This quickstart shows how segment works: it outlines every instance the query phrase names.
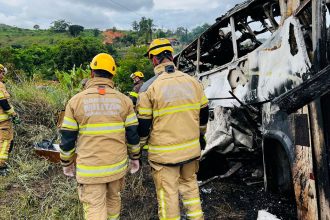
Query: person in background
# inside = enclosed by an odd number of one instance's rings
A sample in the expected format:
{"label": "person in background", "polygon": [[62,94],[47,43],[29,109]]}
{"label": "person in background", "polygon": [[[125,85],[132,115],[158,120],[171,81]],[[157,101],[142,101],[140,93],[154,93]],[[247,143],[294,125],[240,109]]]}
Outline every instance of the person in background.
{"label": "person in background", "polygon": [[133,91],[129,93],[129,97],[130,97],[135,107],[138,98],[138,94],[144,82],[144,74],[142,72],[138,71],[133,73],[130,76],[134,83]]}
{"label": "person in background", "polygon": [[3,82],[4,77],[8,70],[0,63],[0,176],[6,176],[9,170],[7,161],[10,153],[13,147],[13,124],[19,124],[20,120],[12,105],[10,104],[9,100],[10,96]]}

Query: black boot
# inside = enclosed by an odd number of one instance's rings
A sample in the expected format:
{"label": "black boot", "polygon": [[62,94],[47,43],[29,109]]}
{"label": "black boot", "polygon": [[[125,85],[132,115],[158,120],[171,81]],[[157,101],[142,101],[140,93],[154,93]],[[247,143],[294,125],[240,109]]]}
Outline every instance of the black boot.
{"label": "black boot", "polygon": [[9,172],[9,169],[6,163],[5,165],[1,166],[0,169],[0,176],[7,176]]}

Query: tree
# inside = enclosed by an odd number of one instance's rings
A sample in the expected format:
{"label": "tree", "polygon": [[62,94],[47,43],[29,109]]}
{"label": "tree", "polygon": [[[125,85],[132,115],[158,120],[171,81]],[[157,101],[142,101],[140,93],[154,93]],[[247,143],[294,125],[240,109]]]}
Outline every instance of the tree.
{"label": "tree", "polygon": [[155,25],[153,24],[153,20],[151,19],[147,19],[147,25],[148,29],[147,34],[147,39],[146,43],[147,43],[152,40],[152,35]]}
{"label": "tree", "polygon": [[144,36],[146,44],[150,42],[152,39],[152,37],[153,29],[155,25],[153,24],[153,20],[149,18],[147,19],[146,17],[142,17],[140,21],[138,27],[139,25],[139,32],[140,36]]}
{"label": "tree", "polygon": [[155,34],[157,38],[165,38],[166,37],[166,33],[161,29],[157,29],[155,33]]}
{"label": "tree", "polygon": [[210,27],[210,25],[206,23],[201,26],[198,26],[192,30],[193,37],[196,38],[206,30]]}
{"label": "tree", "polygon": [[187,43],[189,39],[188,38],[188,29],[183,27],[178,27],[175,32],[175,35],[179,38],[181,42],[183,42]]}
{"label": "tree", "polygon": [[54,22],[50,23],[54,25],[50,27],[51,30],[55,32],[65,32],[68,28],[70,24],[70,22],[66,22],[65,20],[55,20],[57,21],[52,21]]}
{"label": "tree", "polygon": [[53,59],[57,66],[58,70],[67,70],[65,71],[71,70],[74,65],[77,66],[83,65],[83,67],[87,66],[94,56],[102,52],[108,52],[106,47],[102,43],[100,40],[92,37],[86,38],[77,37],[72,39],[63,41],[56,45],[55,49],[55,53]]}
{"label": "tree", "polygon": [[82,32],[84,31],[84,27],[79,25],[70,25],[69,28],[69,32],[71,36],[76,37]]}
{"label": "tree", "polygon": [[101,32],[101,31],[96,28],[94,29],[93,30],[93,35],[94,37],[98,37]]}
{"label": "tree", "polygon": [[175,34],[179,37],[183,37],[182,36],[186,35],[187,29],[183,27],[178,27],[176,30]]}
{"label": "tree", "polygon": [[139,31],[139,25],[137,21],[133,21],[132,26],[133,31],[139,32],[137,31]]}
{"label": "tree", "polygon": [[165,33],[167,35],[165,36],[170,36],[174,35],[174,32],[172,30],[168,29],[167,29]]}
{"label": "tree", "polygon": [[39,30],[40,28],[41,27],[37,24],[32,27],[36,30]]}
{"label": "tree", "polygon": [[[180,37],[180,41],[184,43],[187,43],[192,41],[198,37],[206,30],[210,27],[210,25],[206,23],[201,26],[198,26],[194,28],[191,32],[189,32],[186,30],[185,29],[186,33],[182,36]],[[176,32],[177,32],[179,28],[180,28],[179,33],[180,31],[180,34],[183,29],[181,31],[181,28],[179,27]]]}
{"label": "tree", "polygon": [[136,37],[134,33],[129,33],[123,36],[124,37],[116,38],[114,39],[114,43],[118,48],[121,47],[125,47],[133,45],[136,45]]}

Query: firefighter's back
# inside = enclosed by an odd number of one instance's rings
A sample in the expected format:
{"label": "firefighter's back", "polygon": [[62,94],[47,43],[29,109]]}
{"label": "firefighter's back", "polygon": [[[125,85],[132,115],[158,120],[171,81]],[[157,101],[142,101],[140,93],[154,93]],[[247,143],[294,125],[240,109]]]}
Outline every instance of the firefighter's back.
{"label": "firefighter's back", "polygon": [[[192,77],[179,71],[174,70],[173,72],[167,72],[163,73],[157,78],[143,95],[147,96],[151,103],[152,112],[148,112],[153,115],[153,125],[148,143],[149,147],[149,159],[155,162],[165,164],[174,164],[200,157],[199,132],[199,114],[201,106],[201,101],[203,97],[203,90],[199,82]],[[141,107],[145,104],[141,103]]]}
{"label": "firefighter's back", "polygon": [[77,122],[79,129],[79,137],[77,143],[77,180],[82,183],[103,182],[109,182],[125,174],[127,166],[127,148],[125,142],[125,121],[129,113],[129,98],[118,91],[114,90],[111,86],[106,84],[110,82],[104,79],[94,79],[87,85],[87,89],[78,94],[71,99],[69,104],[73,110],[73,117]]}

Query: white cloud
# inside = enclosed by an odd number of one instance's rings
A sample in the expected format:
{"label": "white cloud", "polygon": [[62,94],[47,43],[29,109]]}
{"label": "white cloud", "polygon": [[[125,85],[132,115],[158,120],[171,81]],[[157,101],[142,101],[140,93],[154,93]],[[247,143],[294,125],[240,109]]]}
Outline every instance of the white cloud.
{"label": "white cloud", "polygon": [[169,10],[174,10],[181,9],[190,10],[199,9],[206,10],[218,7],[219,5],[223,4],[222,1],[216,0],[207,0],[209,1],[201,0],[189,0],[185,1],[169,0],[164,1],[162,0],[154,0],[155,2],[155,7],[153,7],[157,10],[164,10],[162,9]]}
{"label": "white cloud", "polygon": [[115,26],[121,29],[129,29],[134,20],[139,20],[143,16],[153,19],[155,24],[159,27],[174,29],[179,26],[183,26],[191,29],[196,26],[205,23],[213,23],[215,19],[225,13],[227,9],[244,0],[165,0],[92,0],[20,0],[0,0],[0,23],[21,27],[30,28],[35,24],[39,24],[43,28],[48,28],[51,22],[58,19],[64,19],[74,24],[78,24],[88,28],[98,28],[103,29]]}

